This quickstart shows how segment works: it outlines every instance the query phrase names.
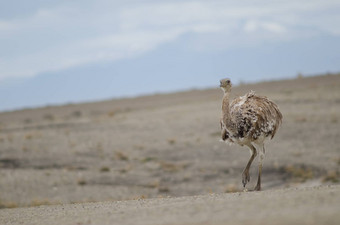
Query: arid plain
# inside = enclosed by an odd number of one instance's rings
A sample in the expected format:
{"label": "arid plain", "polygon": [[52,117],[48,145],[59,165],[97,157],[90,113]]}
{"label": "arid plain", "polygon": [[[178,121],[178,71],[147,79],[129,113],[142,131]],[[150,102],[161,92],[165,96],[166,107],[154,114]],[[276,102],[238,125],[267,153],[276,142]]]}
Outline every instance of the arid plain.
{"label": "arid plain", "polygon": [[[241,173],[249,158],[248,148],[234,145],[229,146],[219,141],[220,137],[219,119],[221,112],[222,90],[216,89],[197,90],[124,99],[117,99],[99,102],[39,108],[0,113],[0,208],[14,208],[31,206],[94,202],[155,198],[161,199],[171,197],[242,192]],[[304,77],[289,80],[265,82],[235,86],[232,91],[234,97],[242,95],[251,90],[260,95],[264,95],[277,103],[283,115],[283,124],[273,140],[267,143],[262,179],[263,192],[293,187],[298,188],[332,185],[338,187],[340,176],[340,74]],[[256,183],[257,171],[256,159],[251,169],[251,179],[247,187],[250,191]]]}

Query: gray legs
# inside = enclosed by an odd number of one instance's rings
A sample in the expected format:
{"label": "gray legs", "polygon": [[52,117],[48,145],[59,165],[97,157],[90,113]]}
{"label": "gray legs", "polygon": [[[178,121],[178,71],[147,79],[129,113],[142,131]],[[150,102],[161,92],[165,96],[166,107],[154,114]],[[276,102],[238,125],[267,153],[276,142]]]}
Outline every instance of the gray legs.
{"label": "gray legs", "polygon": [[256,185],[254,190],[256,191],[260,191],[261,189],[261,178],[262,166],[265,155],[265,149],[263,144],[260,149],[259,160],[259,169],[258,178],[257,185]]}
{"label": "gray legs", "polygon": [[[253,161],[257,155],[257,151],[255,147],[251,144],[247,145],[250,149],[251,156],[242,174],[242,182],[245,189],[246,184],[250,181],[250,177],[249,170],[251,165]],[[265,149],[263,144],[259,149],[260,149],[259,154],[259,168],[257,184],[255,187],[254,191],[260,191],[261,189],[261,180],[262,166],[265,154]]]}
{"label": "gray legs", "polygon": [[248,146],[250,149],[251,156],[242,174],[242,181],[244,188],[249,181],[250,181],[250,177],[249,170],[252,163],[254,159],[257,155],[256,148],[251,144],[248,145]]}

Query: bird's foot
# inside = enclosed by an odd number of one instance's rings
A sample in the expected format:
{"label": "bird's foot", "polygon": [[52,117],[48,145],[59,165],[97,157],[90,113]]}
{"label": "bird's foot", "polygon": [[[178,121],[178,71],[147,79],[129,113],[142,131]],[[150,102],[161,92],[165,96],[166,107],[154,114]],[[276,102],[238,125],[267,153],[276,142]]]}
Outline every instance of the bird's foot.
{"label": "bird's foot", "polygon": [[259,184],[257,184],[254,189],[254,191],[260,191],[261,189],[261,185]]}
{"label": "bird's foot", "polygon": [[242,181],[244,188],[246,185],[250,180],[250,175],[248,170],[244,170],[246,171],[243,171],[242,176]]}

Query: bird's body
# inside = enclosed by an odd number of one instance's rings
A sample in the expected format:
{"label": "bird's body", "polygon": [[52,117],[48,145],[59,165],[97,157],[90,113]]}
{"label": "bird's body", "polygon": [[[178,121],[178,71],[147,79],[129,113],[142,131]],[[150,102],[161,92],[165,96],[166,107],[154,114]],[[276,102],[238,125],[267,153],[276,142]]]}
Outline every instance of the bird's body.
{"label": "bird's body", "polygon": [[[281,122],[281,115],[276,105],[265,97],[255,95],[254,91],[235,99],[229,104],[225,102],[223,104],[223,115],[221,121],[221,129],[225,132],[225,136],[221,139],[232,143],[236,143],[242,146],[250,142],[260,143],[269,138],[273,138]],[[228,107],[230,114],[226,113]],[[224,101],[229,101],[226,97]]]}
{"label": "bird's body", "polygon": [[[264,158],[265,151],[264,146],[264,142],[269,139],[273,138],[282,121],[282,115],[276,104],[271,101],[267,98],[262,96],[257,96],[253,91],[241,97],[239,97],[230,102],[231,83],[229,79],[223,79],[220,86],[224,92],[222,103],[221,130],[222,141],[238,144],[242,146],[247,145],[251,151],[251,157],[242,175],[243,179],[242,179],[244,187],[249,180],[250,180],[249,171],[250,166],[255,157],[260,153],[259,162],[259,175],[256,190],[261,190],[261,179],[262,161]],[[258,152],[254,146],[255,143],[258,147],[259,151]]]}

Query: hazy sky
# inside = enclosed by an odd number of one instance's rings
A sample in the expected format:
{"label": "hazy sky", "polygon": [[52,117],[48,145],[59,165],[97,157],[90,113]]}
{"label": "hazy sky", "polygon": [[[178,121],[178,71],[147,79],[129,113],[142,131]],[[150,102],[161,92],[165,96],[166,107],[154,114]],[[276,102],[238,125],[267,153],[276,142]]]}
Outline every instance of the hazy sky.
{"label": "hazy sky", "polygon": [[164,0],[160,1],[106,0],[29,0],[0,0],[0,110],[8,110],[21,108],[82,101],[106,99],[116,97],[213,86],[218,84],[219,79],[226,76],[231,77],[235,82],[292,77],[298,73],[311,74],[340,71],[340,0],[293,0],[275,1],[255,0],[233,1],[206,1]]}

